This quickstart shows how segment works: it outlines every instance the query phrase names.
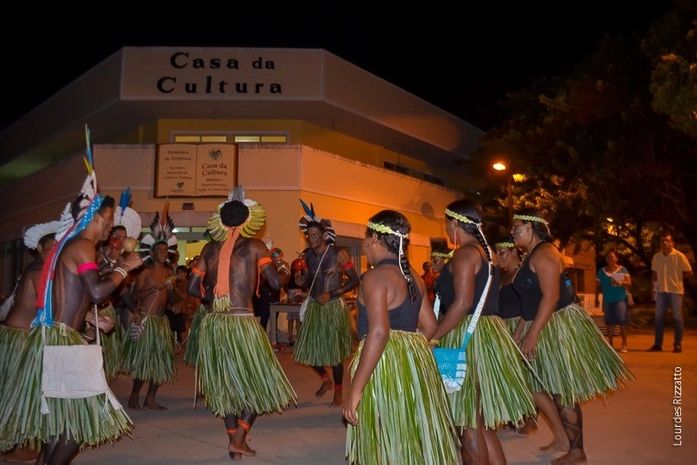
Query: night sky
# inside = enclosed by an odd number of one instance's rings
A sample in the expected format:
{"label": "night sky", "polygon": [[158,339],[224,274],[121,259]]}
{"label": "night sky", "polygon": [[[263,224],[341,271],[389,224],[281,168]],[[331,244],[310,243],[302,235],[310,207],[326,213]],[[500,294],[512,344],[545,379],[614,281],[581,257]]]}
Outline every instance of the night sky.
{"label": "night sky", "polygon": [[[419,96],[485,130],[499,124],[506,116],[499,103],[509,91],[525,87],[533,76],[559,74],[593,51],[596,42],[606,34],[643,34],[654,19],[670,9],[671,1],[587,1],[530,2],[520,1],[508,5],[504,2],[421,2],[419,8],[403,11],[404,2],[390,8],[379,2],[320,2],[312,6],[289,6],[289,2],[248,2],[255,8],[236,4],[223,10],[218,5],[206,11],[204,2],[189,2],[191,10],[139,14],[137,8],[119,3],[129,14],[116,11],[85,21],[56,21],[57,11],[32,11],[16,16],[16,23],[25,33],[18,35],[8,29],[9,16],[0,35],[3,45],[1,83],[5,100],[0,107],[0,128],[8,125],[122,46],[199,46],[323,48]],[[458,15],[451,7],[460,4],[468,12]],[[101,3],[98,10],[114,4]],[[91,11],[82,11],[79,16],[89,15]]]}

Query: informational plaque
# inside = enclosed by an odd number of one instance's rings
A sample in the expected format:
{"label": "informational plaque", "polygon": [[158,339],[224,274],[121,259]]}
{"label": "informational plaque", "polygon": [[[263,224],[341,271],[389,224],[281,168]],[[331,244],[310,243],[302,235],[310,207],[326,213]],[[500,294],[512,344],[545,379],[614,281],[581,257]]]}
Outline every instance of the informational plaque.
{"label": "informational plaque", "polygon": [[162,144],[158,146],[155,191],[155,197],[222,197],[227,196],[234,183],[235,160],[237,155],[237,146],[233,144]]}

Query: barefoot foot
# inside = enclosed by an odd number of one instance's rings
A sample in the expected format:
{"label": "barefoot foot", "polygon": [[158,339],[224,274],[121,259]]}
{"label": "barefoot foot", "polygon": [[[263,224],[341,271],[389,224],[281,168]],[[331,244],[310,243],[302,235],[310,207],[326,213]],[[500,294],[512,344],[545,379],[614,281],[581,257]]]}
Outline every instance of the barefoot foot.
{"label": "barefoot foot", "polygon": [[332,382],[328,379],[327,379],[322,382],[320,388],[316,391],[315,395],[316,397],[320,397],[324,395],[332,386]]}
{"label": "barefoot foot", "polygon": [[257,454],[256,451],[250,448],[246,441],[241,441],[243,442],[237,443],[231,442],[228,447],[229,452],[232,454],[239,454],[249,456],[254,456]]}
{"label": "barefoot foot", "polygon": [[568,440],[563,440],[565,439],[560,440],[554,439],[552,442],[544,446],[540,447],[540,450],[548,452],[565,452],[569,451],[569,447]]}
{"label": "barefoot foot", "polygon": [[581,449],[573,449],[564,455],[550,462],[550,465],[571,465],[582,464],[586,463],[586,457],[584,451]]}
{"label": "barefoot foot", "polygon": [[153,400],[147,400],[147,398],[143,405],[143,409],[155,410],[158,411],[167,410],[167,407],[164,406],[157,403]]}

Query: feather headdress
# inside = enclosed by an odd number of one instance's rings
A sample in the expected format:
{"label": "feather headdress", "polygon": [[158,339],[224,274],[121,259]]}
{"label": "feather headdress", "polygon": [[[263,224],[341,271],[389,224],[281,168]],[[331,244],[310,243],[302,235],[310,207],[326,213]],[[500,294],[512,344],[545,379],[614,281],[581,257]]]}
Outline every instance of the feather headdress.
{"label": "feather headdress", "polygon": [[[233,258],[233,252],[235,244],[240,236],[252,239],[265,223],[265,210],[256,201],[246,198],[244,187],[236,187],[229,194],[227,200],[218,206],[215,213],[211,216],[208,222],[208,229],[213,239],[223,243],[220,249],[217,270],[217,279],[214,289],[213,311],[225,311],[231,306],[229,272]],[[225,214],[225,224],[221,213],[224,209],[228,210]]]}
{"label": "feather headdress", "polygon": [[226,240],[229,234],[229,227],[223,224],[220,215],[221,208],[227,203],[233,201],[238,201],[244,204],[248,208],[249,212],[248,217],[238,226],[234,226],[240,228],[240,235],[247,238],[253,238],[264,225],[266,216],[266,210],[257,202],[251,199],[247,199],[244,188],[241,186],[235,188],[230,192],[226,201],[218,205],[215,213],[208,219],[208,230],[212,238],[218,242],[222,242]]}
{"label": "feather headdress", "polygon": [[121,193],[119,204],[116,208],[114,214],[114,225],[117,226],[119,225],[125,227],[127,236],[137,240],[139,238],[142,226],[142,220],[139,214],[134,209],[130,207],[131,197],[130,187]]}
{"label": "feather headdress", "polygon": [[52,221],[52,222],[36,224],[26,229],[23,236],[23,240],[26,247],[33,250],[37,249],[39,241],[44,237],[50,234],[55,234],[61,226],[61,221]]}
{"label": "feather headdress", "polygon": [[158,211],[150,225],[151,232],[147,234],[141,241],[141,252],[149,252],[157,243],[166,243],[171,254],[176,251],[177,239],[174,230],[175,226],[168,212],[169,208],[168,200],[163,207],[162,216]]}
{"label": "feather headdress", "polygon": [[327,242],[334,245],[336,238],[336,233],[330,220],[321,218],[315,213],[313,204],[311,203],[309,207],[301,198],[300,202],[305,212],[304,216],[300,218],[298,226],[306,237],[308,228],[314,224],[319,225],[327,234]]}
{"label": "feather headdress", "polygon": [[87,172],[87,176],[77,197],[72,203],[68,203],[61,214],[56,235],[57,244],[53,248],[45,260],[37,292],[37,306],[38,310],[36,318],[32,322],[32,326],[44,325],[49,326],[53,324],[53,311],[52,306],[53,294],[52,290],[58,258],[65,244],[78,235],[91,223],[102,204],[104,198],[97,192],[97,181],[91,144],[91,137],[89,128],[85,124],[86,153],[83,159]]}

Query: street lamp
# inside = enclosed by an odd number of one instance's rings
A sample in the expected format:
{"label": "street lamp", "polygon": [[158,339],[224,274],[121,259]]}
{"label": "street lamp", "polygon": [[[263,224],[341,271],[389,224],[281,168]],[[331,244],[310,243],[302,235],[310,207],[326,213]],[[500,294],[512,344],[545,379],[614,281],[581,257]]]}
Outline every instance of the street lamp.
{"label": "street lamp", "polygon": [[512,180],[512,175],[505,172],[508,170],[508,166],[502,161],[497,161],[491,166],[494,170],[500,173],[504,173],[506,184],[507,207],[508,215],[508,223],[509,227],[512,227],[513,211],[513,203]]}

